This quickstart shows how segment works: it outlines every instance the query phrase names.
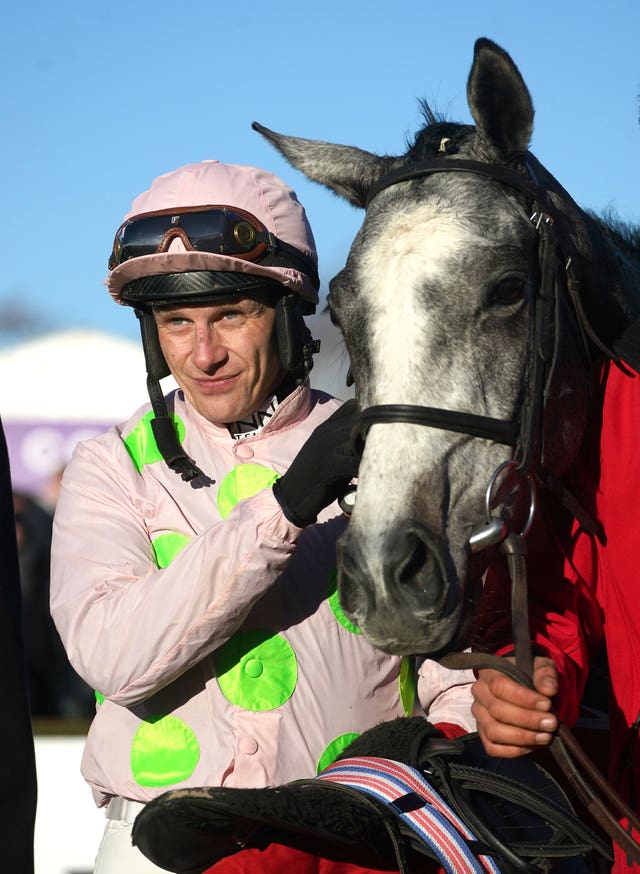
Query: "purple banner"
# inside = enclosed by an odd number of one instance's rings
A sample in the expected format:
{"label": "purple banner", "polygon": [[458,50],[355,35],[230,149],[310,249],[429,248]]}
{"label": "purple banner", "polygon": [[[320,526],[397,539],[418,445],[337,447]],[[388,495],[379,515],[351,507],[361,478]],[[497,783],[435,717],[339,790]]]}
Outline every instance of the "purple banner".
{"label": "purple banner", "polygon": [[14,422],[2,420],[3,426],[7,442],[11,467],[12,482],[14,491],[23,491],[39,497],[45,496],[48,488],[68,461],[76,444],[108,429],[112,423],[98,422]]}

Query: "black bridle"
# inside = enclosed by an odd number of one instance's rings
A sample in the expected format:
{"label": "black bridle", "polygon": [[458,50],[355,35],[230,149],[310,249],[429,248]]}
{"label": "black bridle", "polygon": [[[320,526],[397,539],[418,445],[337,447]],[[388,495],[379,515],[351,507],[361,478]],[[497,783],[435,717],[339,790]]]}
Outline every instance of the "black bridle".
{"label": "black bridle", "polygon": [[[557,350],[559,327],[558,302],[558,245],[553,225],[553,211],[545,192],[536,182],[531,166],[525,162],[523,169],[526,173],[498,165],[463,159],[440,158],[404,166],[391,171],[376,182],[368,192],[367,207],[378,193],[391,186],[441,172],[460,172],[483,176],[512,188],[527,197],[538,236],[539,287],[534,297],[534,360],[520,415],[517,420],[505,420],[468,413],[418,405],[392,404],[373,405],[362,410],[360,416],[360,432],[363,437],[372,424],[405,422],[461,433],[514,447],[520,470],[526,472],[542,470],[544,445],[542,431],[543,412],[550,378],[553,372]],[[570,271],[570,260],[563,259]]]}

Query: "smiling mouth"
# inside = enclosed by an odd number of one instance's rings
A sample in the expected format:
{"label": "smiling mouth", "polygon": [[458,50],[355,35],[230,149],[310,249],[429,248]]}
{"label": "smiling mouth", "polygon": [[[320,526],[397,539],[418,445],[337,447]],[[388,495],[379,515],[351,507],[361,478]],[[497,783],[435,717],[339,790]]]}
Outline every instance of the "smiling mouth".
{"label": "smiling mouth", "polygon": [[195,379],[194,382],[198,390],[207,393],[212,393],[221,392],[233,386],[239,378],[239,373],[227,376]]}

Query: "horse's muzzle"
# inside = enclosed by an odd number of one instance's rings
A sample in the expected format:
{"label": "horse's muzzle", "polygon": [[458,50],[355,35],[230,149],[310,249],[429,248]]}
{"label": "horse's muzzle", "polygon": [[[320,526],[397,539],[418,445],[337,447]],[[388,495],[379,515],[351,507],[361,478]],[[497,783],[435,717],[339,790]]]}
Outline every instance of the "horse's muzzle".
{"label": "horse's muzzle", "polygon": [[381,540],[376,538],[375,545],[348,529],[338,543],[339,590],[342,608],[371,642],[385,650],[398,652],[420,643],[417,652],[436,651],[446,644],[459,617],[451,590],[456,575],[446,572],[450,562],[435,536],[418,522],[405,520],[389,529]]}

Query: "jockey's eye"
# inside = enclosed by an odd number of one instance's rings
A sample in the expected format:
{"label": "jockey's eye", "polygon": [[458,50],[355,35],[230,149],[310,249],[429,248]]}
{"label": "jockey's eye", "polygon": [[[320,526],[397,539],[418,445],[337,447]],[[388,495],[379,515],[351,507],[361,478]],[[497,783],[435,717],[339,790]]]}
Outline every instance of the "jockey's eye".
{"label": "jockey's eye", "polygon": [[490,305],[506,306],[521,301],[525,295],[526,285],[526,280],[520,276],[510,276],[502,279],[498,282],[490,289],[489,298]]}

